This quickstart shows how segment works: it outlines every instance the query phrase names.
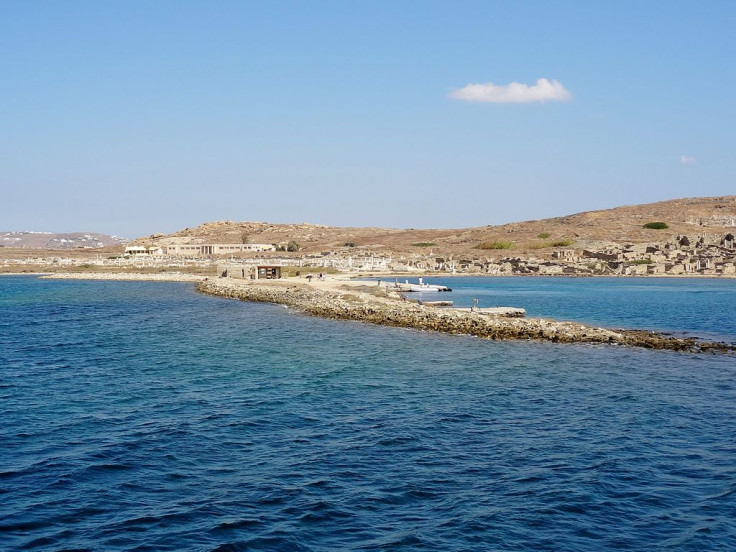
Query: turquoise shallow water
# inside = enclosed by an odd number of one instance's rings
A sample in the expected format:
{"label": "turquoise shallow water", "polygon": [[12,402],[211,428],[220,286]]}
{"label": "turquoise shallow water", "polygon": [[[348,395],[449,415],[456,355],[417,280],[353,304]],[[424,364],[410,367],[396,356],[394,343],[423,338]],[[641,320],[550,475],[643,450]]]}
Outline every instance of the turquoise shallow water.
{"label": "turquoise shallow water", "polygon": [[480,307],[509,306],[526,308],[528,316],[570,320],[616,328],[648,329],[732,342],[736,341],[736,279],[630,278],[509,277],[457,277],[453,278],[425,278],[425,282],[445,285],[452,288],[452,293],[412,294],[418,296],[451,300],[458,306],[471,307],[473,298],[478,298]]}
{"label": "turquoise shallow water", "polygon": [[[729,550],[736,548],[736,366],[734,358],[605,347],[493,342],[304,317],[277,305],[251,304],[197,295],[188,284],[47,281],[13,277],[0,280],[0,550],[590,550],[594,549]],[[714,318],[728,305],[725,295],[710,308]],[[591,288],[587,303],[595,304],[597,289]]]}

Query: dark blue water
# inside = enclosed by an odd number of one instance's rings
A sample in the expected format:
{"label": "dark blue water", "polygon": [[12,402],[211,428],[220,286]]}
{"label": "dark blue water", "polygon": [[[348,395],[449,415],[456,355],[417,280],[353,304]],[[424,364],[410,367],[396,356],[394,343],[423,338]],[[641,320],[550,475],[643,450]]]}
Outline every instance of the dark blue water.
{"label": "dark blue water", "polygon": [[315,550],[736,550],[736,361],[730,357],[586,346],[495,342],[304,317],[280,306],[244,303],[198,295],[186,284],[43,281],[5,276],[0,285],[0,550]]}

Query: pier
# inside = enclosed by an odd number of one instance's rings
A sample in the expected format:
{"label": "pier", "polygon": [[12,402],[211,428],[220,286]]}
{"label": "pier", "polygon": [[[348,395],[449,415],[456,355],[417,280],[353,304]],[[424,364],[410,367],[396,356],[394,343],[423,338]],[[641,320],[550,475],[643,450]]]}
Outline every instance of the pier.
{"label": "pier", "polygon": [[[321,282],[317,285],[285,280],[261,281],[254,282],[225,279],[211,279],[198,282],[196,289],[203,293],[246,301],[266,302],[286,305],[306,314],[325,318],[355,320],[374,324],[453,334],[460,334],[495,340],[526,340],[568,343],[600,344],[637,347],[695,353],[706,353],[736,354],[736,344],[701,341],[695,338],[678,338],[651,331],[622,329],[614,330],[577,323],[536,318],[491,315],[493,308],[473,309],[435,308],[400,299],[400,294],[375,286],[366,286],[364,282]],[[518,312],[524,309],[511,309]]]}
{"label": "pier", "polygon": [[526,316],[526,310],[522,308],[512,307],[493,307],[483,308],[475,307],[465,308],[459,307],[454,310],[461,312],[489,316],[514,317],[522,317]]}

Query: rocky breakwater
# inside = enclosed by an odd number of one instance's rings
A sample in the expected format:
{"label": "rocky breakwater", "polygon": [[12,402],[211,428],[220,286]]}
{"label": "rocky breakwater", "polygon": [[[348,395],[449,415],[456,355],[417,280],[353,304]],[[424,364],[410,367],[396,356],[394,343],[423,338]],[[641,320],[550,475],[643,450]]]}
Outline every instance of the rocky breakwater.
{"label": "rocky breakwater", "polygon": [[203,293],[246,301],[277,303],[289,306],[307,314],[326,318],[354,320],[376,324],[455,334],[462,334],[497,340],[539,340],[557,343],[589,343],[620,345],[690,352],[736,353],[736,344],[704,342],[692,338],[682,339],[654,332],[635,330],[612,330],[575,323],[540,319],[498,317],[466,311],[436,308],[410,302],[366,288],[317,289],[305,283],[284,281],[254,282],[221,279],[209,279],[198,283],[196,289]]}

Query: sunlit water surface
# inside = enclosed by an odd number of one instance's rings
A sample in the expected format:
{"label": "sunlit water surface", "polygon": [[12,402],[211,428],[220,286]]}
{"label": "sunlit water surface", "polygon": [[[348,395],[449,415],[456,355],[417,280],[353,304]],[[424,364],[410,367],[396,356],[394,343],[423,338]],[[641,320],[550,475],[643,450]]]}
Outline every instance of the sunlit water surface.
{"label": "sunlit water surface", "polygon": [[[187,284],[46,281],[25,277],[3,277],[0,288],[0,550],[314,550],[736,550],[736,362],[733,357],[656,352],[605,346],[560,346],[536,343],[503,343],[305,317],[281,306],[245,303],[199,295]],[[605,280],[543,280],[539,292],[507,290],[509,298],[537,314],[639,327],[639,318],[600,312],[599,299],[611,293]],[[733,312],[722,299],[708,304],[709,319],[726,320],[726,328],[687,326],[684,330],[733,336]],[[482,294],[464,279],[456,296]],[[672,314],[662,307],[646,321],[667,320]],[[560,305],[554,297],[581,295],[573,305]],[[665,304],[679,293],[666,281]]]}

